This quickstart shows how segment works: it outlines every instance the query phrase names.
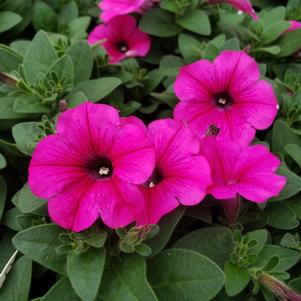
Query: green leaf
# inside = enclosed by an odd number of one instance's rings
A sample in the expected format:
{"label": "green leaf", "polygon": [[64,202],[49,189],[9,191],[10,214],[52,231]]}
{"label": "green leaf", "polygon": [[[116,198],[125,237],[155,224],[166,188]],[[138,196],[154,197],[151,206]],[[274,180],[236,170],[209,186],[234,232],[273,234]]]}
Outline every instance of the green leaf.
{"label": "green leaf", "polygon": [[32,263],[30,259],[24,256],[15,263],[12,269],[9,273],[7,278],[5,281],[3,286],[0,291],[0,300],[7,301],[23,301],[28,300],[31,279],[32,267]]}
{"label": "green leaf", "polygon": [[262,18],[261,17],[260,22],[262,22],[263,26],[263,28],[266,28],[272,24],[277,23],[275,22],[281,21],[285,19],[286,12],[286,8],[282,6],[279,6],[269,11],[266,11],[266,12]]}
{"label": "green leaf", "polygon": [[7,164],[6,161],[5,157],[0,153],[0,169],[1,169],[5,168]]}
{"label": "green leaf", "polygon": [[87,235],[84,239],[85,243],[86,243],[90,246],[94,247],[95,248],[102,248],[104,245],[106,241],[107,237],[107,232],[103,230],[98,230],[100,231],[92,232],[92,233]]}
{"label": "green leaf", "polygon": [[13,125],[12,131],[13,137],[16,142],[18,149],[23,153],[30,156],[33,152],[38,142],[38,137],[42,132],[42,130],[38,128],[38,122],[23,122],[25,123],[20,123],[14,126]]}
{"label": "green leaf", "polygon": [[160,1],[160,7],[164,9],[165,10],[175,13],[179,13],[181,12],[181,8],[180,8],[178,3],[176,1],[172,0],[162,0],[164,1]]}
{"label": "green leaf", "polygon": [[77,18],[78,18],[79,14],[79,10],[77,5],[75,1],[71,1],[63,5],[59,13],[59,15],[60,21],[64,23],[65,24],[67,24]]}
{"label": "green leaf", "polygon": [[217,264],[221,267],[223,267],[226,261],[229,260],[230,253],[234,250],[234,240],[232,232],[228,229],[224,227],[207,227],[192,232],[187,234],[178,240],[173,247],[177,248],[188,249],[195,251],[204,255],[208,257]]}
{"label": "green leaf", "polygon": [[299,192],[301,191],[301,177],[291,171],[287,168],[283,166],[281,166],[277,173],[286,177],[287,181],[286,185],[284,188],[277,197],[272,199],[274,201],[278,201],[287,199],[295,195]]}
{"label": "green leaf", "polygon": [[265,209],[265,212],[268,218],[267,224],[277,229],[281,229],[290,230],[295,228],[298,227],[299,223],[293,210],[292,210],[287,206],[284,204],[278,202],[274,203],[270,203]]}
{"label": "green leaf", "polygon": [[105,249],[101,249],[89,248],[88,251],[78,255],[73,252],[68,255],[67,262],[67,273],[70,281],[75,291],[80,298],[86,301],[91,301],[95,300],[100,284],[104,268],[106,255]]}
{"label": "green leaf", "polygon": [[214,43],[209,42],[206,46],[203,54],[203,59],[213,60],[219,55],[220,51],[218,47],[213,44]]}
{"label": "green leaf", "polygon": [[299,243],[300,241],[298,235],[294,235],[290,233],[286,233],[282,238],[280,244],[280,245],[284,247],[293,249],[300,250]]}
{"label": "green leaf", "polygon": [[24,57],[24,63],[23,61],[25,77],[30,84],[34,84],[40,73],[45,73],[49,68],[57,59],[57,55],[52,45],[51,44],[47,34],[43,31],[39,31],[35,36]]}
{"label": "green leaf", "polygon": [[86,101],[88,101],[88,99],[86,95],[81,92],[76,92],[75,94],[71,95],[66,98],[68,105],[69,108],[73,108]]}
{"label": "green leaf", "polygon": [[172,55],[167,55],[163,57],[160,62],[160,69],[159,69],[162,75],[167,76],[175,76],[178,74],[180,67],[184,66],[185,64],[184,60],[180,57]]}
{"label": "green leaf", "polygon": [[82,16],[84,17],[77,18],[71,21],[68,25],[69,32],[70,36],[73,40],[79,40],[84,39],[87,35],[86,31],[88,28],[91,21],[91,17],[87,16]]}
{"label": "green leaf", "polygon": [[196,33],[207,36],[211,34],[211,29],[210,22],[208,17],[202,10],[194,9],[195,10],[190,10],[185,12],[181,17],[177,19],[177,23],[180,25],[184,28],[193,32]]}
{"label": "green leaf", "polygon": [[295,196],[294,197],[289,199],[285,201],[285,205],[289,207],[292,211],[293,210],[296,216],[300,221],[301,219],[301,197],[299,194]]}
{"label": "green leaf", "polygon": [[74,66],[73,62],[69,56],[65,55],[64,55],[54,62],[54,63],[49,69],[47,72],[47,74],[51,74],[49,73],[54,72],[57,74],[58,78],[60,81],[64,80],[65,84],[73,84],[74,78]]}
{"label": "green leaf", "polygon": [[148,273],[150,281],[159,299],[159,300],[170,301],[181,301],[185,300],[194,301],[208,301],[214,298],[224,285],[224,275],[221,269],[208,258],[198,253],[189,250],[175,249],[171,249],[163,252],[151,260],[150,259]]}
{"label": "green leaf", "polygon": [[179,49],[182,55],[187,63],[191,63],[198,60],[202,58],[202,44],[195,38],[187,34],[180,34],[178,38],[178,41]]}
{"label": "green leaf", "polygon": [[106,269],[103,276],[99,293],[103,301],[115,301],[119,300],[138,301],[158,301],[153,291],[146,278],[146,265],[143,257],[136,255],[124,255],[118,260],[117,258],[112,260],[110,264]]}
{"label": "green leaf", "polygon": [[165,246],[168,242],[175,228],[182,217],[186,209],[183,205],[169,214],[165,216],[160,220],[158,225],[160,229],[159,234],[147,242],[147,244],[151,247],[152,251],[152,256],[154,256],[158,254]]}
{"label": "green leaf", "polygon": [[67,277],[65,277],[56,282],[54,286],[49,290],[45,296],[40,299],[40,301],[57,301],[61,300],[66,301],[80,301],[81,299],[77,297],[77,296],[72,287]]}
{"label": "green leaf", "polygon": [[22,228],[18,222],[17,218],[22,215],[22,212],[16,207],[13,208],[5,211],[5,212],[3,216],[2,223],[7,227],[12,230],[17,231],[17,232],[22,230]]}
{"label": "green leaf", "polygon": [[0,221],[1,221],[3,213],[5,208],[7,193],[7,187],[5,179],[0,175]]}
{"label": "green leaf", "polygon": [[294,144],[301,145],[301,139],[298,135],[294,133],[290,127],[283,121],[279,119],[274,123],[274,125],[272,135],[272,146],[273,152],[278,153],[284,153],[284,147],[288,144]]}
{"label": "green leaf", "polygon": [[240,267],[236,265],[229,261],[227,261],[225,265],[225,289],[228,295],[231,296],[235,296],[244,290],[245,288],[248,284],[251,278],[249,272],[246,268]]}
{"label": "green leaf", "polygon": [[15,104],[16,98],[12,97],[1,97],[0,106],[0,119],[4,120],[13,119],[23,119],[27,117],[29,116],[27,115],[18,113],[13,110]]}
{"label": "green leaf", "polygon": [[282,35],[284,31],[288,29],[290,27],[290,23],[285,21],[278,21],[280,22],[270,24],[267,28],[265,28],[263,32],[261,37],[261,41],[263,45],[266,45],[274,41]]}
{"label": "green leaf", "polygon": [[220,48],[220,50],[240,50],[240,41],[236,38],[232,38],[228,40],[224,43],[223,44]]}
{"label": "green leaf", "polygon": [[154,9],[150,9],[146,14],[144,14],[140,21],[139,25],[142,30],[143,31],[151,35],[159,37],[171,37],[176,35],[181,31],[181,27],[178,26],[174,17],[174,15],[168,12],[158,8]]}
{"label": "green leaf", "polygon": [[0,33],[4,32],[12,28],[18,24],[22,21],[22,17],[18,14],[11,12],[7,11],[3,11],[1,12],[0,13]]}
{"label": "green leaf", "polygon": [[22,63],[22,58],[18,53],[14,51],[10,48],[4,45],[0,45],[0,68],[2,72],[7,72],[9,73],[15,70],[18,70],[18,66]]}
{"label": "green leaf", "polygon": [[102,99],[112,92],[113,91],[120,85],[121,85],[121,81],[117,78],[113,77],[103,77],[105,78],[101,78],[88,81],[78,84],[70,94],[69,99],[72,99],[72,95],[73,95],[78,92],[82,92],[90,101],[96,102]]}
{"label": "green leaf", "polygon": [[39,198],[32,194],[32,193],[27,183],[26,183],[20,191],[17,197],[15,197],[13,201],[16,206],[24,213],[31,213],[40,208],[44,206],[47,202],[44,200]]}
{"label": "green leaf", "polygon": [[297,292],[297,293],[301,294],[301,277],[294,279],[290,281],[288,285],[290,285],[288,286]]}
{"label": "green leaf", "polygon": [[48,268],[57,272],[65,274],[66,256],[61,254],[56,254],[56,249],[61,243],[58,235],[66,231],[53,224],[45,224],[26,229],[20,232],[14,237],[13,242],[17,249],[33,260]]}
{"label": "green leaf", "polygon": [[279,54],[281,49],[280,48],[279,46],[272,46],[270,47],[266,47],[256,48],[256,52],[261,52],[270,54],[275,55]]}
{"label": "green leaf", "polygon": [[299,29],[292,31],[288,32],[284,35],[278,40],[278,45],[281,49],[281,51],[278,57],[286,57],[291,55],[301,49],[301,29]]}
{"label": "green leaf", "polygon": [[35,95],[31,94],[25,94],[15,99],[15,102],[13,108],[14,112],[18,113],[27,114],[35,114],[48,113],[52,111],[52,108],[43,104],[41,100]]}
{"label": "green leaf", "polygon": [[6,231],[6,232],[0,240],[1,247],[0,250],[0,271],[2,271],[8,262],[15,252],[16,251],[12,243],[12,238],[13,236],[12,231]]}
{"label": "green leaf", "polygon": [[67,54],[72,60],[74,65],[74,83],[76,84],[89,80],[90,77],[92,72],[93,64],[93,55],[91,47],[88,45],[86,41],[79,41],[75,43],[68,49]]}
{"label": "green leaf", "polygon": [[271,259],[272,257],[277,256],[279,259],[279,263],[273,269],[269,271],[271,273],[284,272],[288,270],[292,267],[298,262],[300,258],[300,254],[297,251],[282,247],[274,245],[266,245],[263,249],[259,254],[257,258],[256,266],[260,267],[264,267]]}
{"label": "green leaf", "polygon": [[286,152],[290,155],[299,166],[300,168],[301,166],[301,147],[295,144],[289,144],[284,147],[284,148]]}
{"label": "green leaf", "polygon": [[32,20],[34,27],[36,31],[40,30],[40,29],[48,31],[56,31],[57,27],[58,19],[57,15],[51,6],[50,6],[44,2],[40,1],[36,1],[33,6],[33,20]]}
{"label": "green leaf", "polygon": [[249,248],[248,253],[248,254],[257,255],[258,255],[263,248],[266,243],[268,239],[268,231],[265,229],[259,229],[261,230],[256,230],[249,233],[248,232],[249,238],[249,240],[255,240],[257,244]]}

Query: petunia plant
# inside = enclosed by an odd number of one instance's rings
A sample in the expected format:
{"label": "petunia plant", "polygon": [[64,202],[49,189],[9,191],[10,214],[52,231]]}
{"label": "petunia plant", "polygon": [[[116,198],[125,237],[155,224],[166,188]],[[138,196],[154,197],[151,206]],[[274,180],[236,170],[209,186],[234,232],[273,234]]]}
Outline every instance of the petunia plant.
{"label": "petunia plant", "polygon": [[226,301],[230,300],[301,301],[301,241],[300,237],[301,199],[301,0],[278,1],[268,0],[35,0],[27,1],[5,0],[0,5],[0,300],[7,301]]}

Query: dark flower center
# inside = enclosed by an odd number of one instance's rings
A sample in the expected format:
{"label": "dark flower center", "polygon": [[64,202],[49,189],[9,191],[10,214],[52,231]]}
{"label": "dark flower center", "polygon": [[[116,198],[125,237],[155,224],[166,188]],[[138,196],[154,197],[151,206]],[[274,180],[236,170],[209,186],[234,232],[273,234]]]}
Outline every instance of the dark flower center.
{"label": "dark flower center", "polygon": [[215,106],[217,106],[219,108],[226,109],[232,106],[234,102],[231,96],[228,92],[223,92],[215,95],[213,99]]}
{"label": "dark flower center", "polygon": [[220,131],[220,128],[217,127],[217,125],[213,124],[211,125],[210,125],[206,133],[206,137],[211,136],[217,137]]}
{"label": "dark flower center", "polygon": [[148,188],[152,188],[159,184],[163,179],[164,178],[162,172],[161,173],[160,169],[156,168],[155,169],[152,175],[151,176],[144,185],[144,186]]}
{"label": "dark flower center", "polygon": [[128,45],[127,43],[123,41],[119,41],[116,45],[116,47],[118,50],[119,51],[123,53],[126,53],[128,50]]}
{"label": "dark flower center", "polygon": [[95,179],[103,179],[111,177],[113,173],[113,166],[111,160],[106,157],[94,157],[87,161],[85,167],[89,175]]}

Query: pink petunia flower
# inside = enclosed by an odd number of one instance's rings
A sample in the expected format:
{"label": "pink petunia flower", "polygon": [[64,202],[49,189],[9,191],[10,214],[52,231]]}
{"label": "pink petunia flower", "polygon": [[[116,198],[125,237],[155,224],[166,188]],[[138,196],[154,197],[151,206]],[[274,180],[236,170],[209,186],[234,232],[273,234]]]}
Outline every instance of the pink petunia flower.
{"label": "pink petunia flower", "polygon": [[57,126],[57,133],[49,136],[42,140],[35,149],[29,168],[29,185],[33,193],[42,198],[49,199],[48,208],[51,219],[64,228],[78,232],[89,227],[100,217],[106,225],[112,228],[123,227],[135,221],[143,209],[143,197],[137,185],[145,182],[150,176],[153,170],[155,160],[153,146],[143,129],[120,118],[116,109],[107,105],[86,102],[76,108],[68,110],[60,115]]}
{"label": "pink petunia flower", "polygon": [[102,11],[100,18],[102,21],[107,22],[113,18],[117,16],[130,14],[131,13],[143,13],[148,9],[152,7],[161,0],[102,0],[99,4],[99,6]]}
{"label": "pink petunia flower", "polygon": [[151,44],[151,40],[148,35],[141,31],[137,26],[136,19],[131,16],[118,16],[113,19],[107,24],[99,25],[95,27],[89,35],[88,40],[89,44],[94,44],[98,42],[102,43],[108,54],[110,59],[110,63],[114,64],[126,58],[133,57],[141,57],[145,56],[148,52],[150,48]]}
{"label": "pink petunia flower", "polygon": [[286,32],[293,31],[294,31],[301,28],[301,22],[295,21],[296,20],[291,20],[290,22],[291,26],[286,30]]}
{"label": "pink petunia flower", "polygon": [[281,163],[279,159],[267,150],[266,146],[260,145],[241,147],[230,141],[224,141],[218,140],[214,137],[210,136],[200,140],[200,154],[206,158],[211,168],[212,178],[213,183],[208,189],[208,193],[212,194],[217,199],[232,199],[239,195],[250,201],[259,203],[263,202],[272,197],[277,196],[284,187],[286,183],[286,178],[276,174],[277,169],[280,167]]}
{"label": "pink petunia flower", "polygon": [[237,10],[242,11],[246,13],[251,16],[254,20],[258,20],[259,18],[256,14],[249,0],[208,0],[208,3],[211,4],[220,4],[225,3],[230,5],[237,9]]}
{"label": "pink petunia flower", "polygon": [[138,225],[151,224],[155,224],[159,221],[161,217],[173,210],[181,204],[189,206],[198,204],[205,196],[207,187],[211,182],[210,169],[208,163],[203,156],[198,155],[199,147],[198,140],[194,138],[187,126],[180,122],[170,119],[163,119],[152,122],[148,127],[148,132],[150,139],[154,142],[156,161],[155,168],[150,178],[140,187],[145,199],[145,210],[138,220]]}
{"label": "pink petunia flower", "polygon": [[255,60],[242,51],[224,51],[212,62],[205,60],[200,60],[187,66],[181,68],[180,72],[176,79],[174,87],[175,93],[180,100],[179,104],[175,108],[174,115],[177,120],[185,120],[191,127],[194,132],[202,137],[206,134],[211,125],[216,125],[220,130],[219,139],[231,140],[241,144],[249,144],[255,136],[256,129],[262,130],[268,128],[272,123],[277,113],[278,103],[272,85],[268,82],[264,80],[259,80],[260,76],[260,70]]}
{"label": "pink petunia flower", "polygon": [[[290,26],[284,33],[284,35],[289,32],[295,31],[296,30],[301,29],[301,22],[293,20],[290,21]],[[294,58],[300,58],[301,56],[301,49],[300,49],[296,51],[293,55]]]}

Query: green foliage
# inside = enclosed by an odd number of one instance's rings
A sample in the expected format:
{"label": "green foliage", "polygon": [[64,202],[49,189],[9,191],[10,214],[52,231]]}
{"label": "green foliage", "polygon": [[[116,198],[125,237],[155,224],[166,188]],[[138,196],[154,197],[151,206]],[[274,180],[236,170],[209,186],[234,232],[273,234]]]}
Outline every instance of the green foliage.
{"label": "green foliage", "polygon": [[65,274],[66,272],[66,255],[58,253],[56,249],[62,243],[59,239],[59,234],[63,233],[64,231],[53,224],[44,224],[46,225],[41,225],[24,230],[20,232],[14,237],[13,242],[16,248],[33,260],[48,268],[49,268],[57,272]]}
{"label": "green foliage", "polygon": [[4,285],[0,291],[0,296],[1,300],[10,301],[21,301],[28,300],[31,279],[32,269],[32,263],[30,259],[24,256],[15,263]]}
{"label": "green foliage", "polygon": [[67,262],[67,273],[73,288],[77,294],[81,299],[89,301],[93,301],[97,294],[100,284],[105,263],[105,259],[106,255],[104,249],[94,249],[90,248],[85,252],[81,254],[71,253],[68,255]]}
{"label": "green foliage", "polygon": [[182,237],[174,246],[176,248],[189,249],[200,253],[208,257],[216,263],[222,268],[232,252],[234,247],[234,240],[233,235],[229,229],[221,227],[213,227],[211,228],[203,228],[190,233]]}
{"label": "green foliage", "polygon": [[106,301],[125,300],[135,300],[156,301],[157,299],[151,287],[146,278],[146,264],[143,258],[137,255],[123,255],[119,260],[117,259],[111,261],[110,265],[105,269],[102,282],[99,293],[102,300]]}
{"label": "green foliage", "polygon": [[[140,29],[151,36],[152,48],[146,57],[128,58],[117,64],[109,64],[105,49],[100,45],[89,45],[87,41],[88,32],[99,23],[98,1],[90,0],[65,1],[61,0],[3,0],[0,5],[0,159],[0,273],[17,248],[18,256],[0,291],[0,300],[28,301],[84,300],[107,301],[178,301],[277,300],[260,281],[260,275],[266,274],[286,283],[301,294],[300,266],[301,176],[301,64],[299,52],[301,48],[301,29],[289,32],[290,20],[301,20],[301,1],[252,0],[252,4],[261,19],[255,21],[245,14],[239,14],[230,4],[210,5],[206,1],[192,0],[163,0],[143,14],[134,14]],[[178,101],[172,87],[181,67],[202,59],[213,60],[224,50],[245,50],[260,64],[260,75],[272,83],[279,103],[279,112],[272,128],[259,132],[254,143],[264,143],[283,162],[277,173],[287,177],[287,184],[281,193],[264,204],[254,204],[243,200],[237,223],[227,228],[219,204],[208,197],[200,205],[187,208],[181,206],[161,219],[157,226],[151,225],[140,227],[134,224],[113,231],[98,221],[89,229],[78,233],[67,231],[51,223],[47,210],[47,201],[33,195],[27,182],[29,160],[38,142],[45,137],[56,132],[56,123],[60,113],[87,101],[109,104],[117,108],[122,116],[136,115],[148,123],[159,118],[172,117],[174,107]]]}
{"label": "green foliage", "polygon": [[200,254],[190,250],[176,249],[171,249],[163,252],[155,258],[151,260],[148,274],[153,288],[158,296],[159,300],[173,300],[175,301],[184,299],[194,301],[194,300],[203,301],[211,300],[222,288],[224,281],[224,276],[222,270],[208,258]]}

